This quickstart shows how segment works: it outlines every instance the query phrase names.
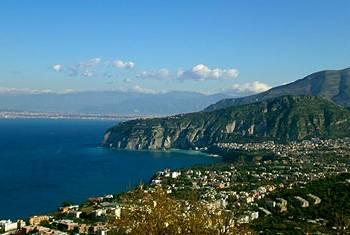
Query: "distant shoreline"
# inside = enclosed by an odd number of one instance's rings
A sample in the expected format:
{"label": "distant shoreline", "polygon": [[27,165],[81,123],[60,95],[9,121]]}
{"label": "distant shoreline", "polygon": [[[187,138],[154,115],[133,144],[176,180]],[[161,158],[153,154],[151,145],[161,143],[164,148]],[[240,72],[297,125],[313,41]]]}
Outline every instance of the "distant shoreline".
{"label": "distant shoreline", "polygon": [[141,118],[148,118],[152,116],[144,116],[128,115],[106,114],[97,114],[75,113],[63,113],[41,112],[36,112],[16,111],[0,111],[0,119],[41,119],[64,120],[70,120],[68,119],[75,120],[112,120],[110,121],[117,120],[129,120]]}
{"label": "distant shoreline", "polygon": [[100,148],[109,149],[117,151],[138,152],[152,152],[171,153],[184,153],[190,155],[200,155],[207,156],[215,158],[221,158],[223,157],[219,154],[216,154],[204,151],[199,150],[183,149],[172,148],[168,149],[127,149],[111,147],[108,147],[101,145]]}

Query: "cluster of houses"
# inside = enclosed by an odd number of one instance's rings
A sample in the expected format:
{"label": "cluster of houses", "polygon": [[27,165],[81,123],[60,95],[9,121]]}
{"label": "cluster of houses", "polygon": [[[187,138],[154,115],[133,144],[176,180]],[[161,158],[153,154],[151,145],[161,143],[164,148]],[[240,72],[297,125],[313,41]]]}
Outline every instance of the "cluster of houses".
{"label": "cluster of houses", "polygon": [[83,223],[81,219],[86,212],[82,211],[80,205],[72,205],[60,207],[58,213],[59,216],[51,215],[47,215],[33,216],[28,219],[27,223],[21,220],[14,222],[7,220],[0,221],[0,232],[7,234],[23,235],[26,234],[53,235],[59,235],[75,233],[80,234],[87,234],[106,235],[109,229],[103,219],[108,215],[118,219],[121,215],[121,207],[119,207],[117,203],[110,202],[114,195],[107,195],[103,197],[93,198],[88,199],[90,204],[95,205],[95,209],[89,212],[89,214],[94,221],[94,223]]}
{"label": "cluster of houses", "polygon": [[[314,139],[297,143],[297,142],[284,145],[271,142],[242,144],[232,143],[220,144],[219,147],[228,149],[250,151],[268,150],[279,155],[278,159],[259,162],[250,166],[239,166],[233,164],[229,166],[210,168],[203,167],[194,169],[174,170],[167,169],[157,172],[151,182],[151,186],[161,185],[169,193],[178,194],[182,192],[196,190],[200,195],[201,200],[207,204],[209,208],[215,207],[224,209],[233,208],[237,218],[237,223],[247,223],[259,217],[259,212],[265,215],[270,215],[273,213],[267,208],[259,207],[257,202],[269,195],[276,189],[291,188],[304,185],[311,181],[325,178],[325,177],[345,172],[350,168],[348,159],[345,155],[350,153],[350,138],[330,140]],[[309,207],[310,203],[319,204],[322,200],[316,195],[309,194],[307,198],[303,198],[297,195],[294,199],[304,208]],[[282,198],[278,198],[272,202],[270,208],[279,208],[278,212],[283,212],[287,210],[288,201]],[[325,149],[333,153],[331,159],[321,157],[320,152],[324,152]]]}
{"label": "cluster of houses", "polygon": [[[259,218],[259,213],[265,216],[272,215],[271,208],[278,208],[278,212],[287,212],[288,204],[287,199],[279,198],[273,201],[268,199],[267,202],[268,208],[258,206],[257,201],[261,200],[278,188],[290,187],[294,184],[286,185],[282,183],[274,184],[274,177],[270,178],[270,174],[260,174],[246,169],[242,172],[233,166],[230,166],[230,169],[222,170],[194,170],[172,171],[169,169],[159,171],[151,182],[151,188],[160,185],[166,189],[168,193],[172,193],[183,190],[196,190],[200,193],[201,201],[206,205],[208,209],[219,209],[226,210],[230,207],[236,219],[236,223],[248,223],[255,219]],[[316,205],[321,203],[321,199],[314,194],[308,194],[308,200],[296,195],[295,200],[299,202],[301,207],[309,207],[311,202]],[[251,177],[256,177],[257,179],[245,182],[238,180],[242,173],[248,174],[242,178]],[[244,190],[239,190],[238,188],[248,186],[245,184],[251,184],[252,188]],[[272,180],[267,184],[258,184],[255,182],[269,182],[265,180]],[[239,186],[236,190],[234,186]]]}
{"label": "cluster of houses", "polygon": [[349,154],[350,146],[350,138],[332,139],[324,139],[314,138],[309,140],[305,140],[298,142],[294,141],[287,144],[279,144],[272,141],[261,142],[253,143],[218,143],[214,145],[220,148],[227,150],[255,151],[263,150],[267,151],[272,152],[280,156],[285,157],[292,155],[304,156],[316,152],[320,151],[324,154],[326,152],[331,152],[339,154]]}

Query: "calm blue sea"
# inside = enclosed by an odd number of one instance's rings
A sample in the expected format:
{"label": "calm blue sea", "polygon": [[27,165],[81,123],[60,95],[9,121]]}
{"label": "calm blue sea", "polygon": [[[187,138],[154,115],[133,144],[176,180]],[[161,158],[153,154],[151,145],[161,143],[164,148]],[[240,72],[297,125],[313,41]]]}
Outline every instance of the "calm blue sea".
{"label": "calm blue sea", "polygon": [[61,203],[67,200],[78,204],[91,196],[95,196],[124,191],[137,184],[141,181],[148,182],[155,171],[168,167],[173,168],[178,168],[201,164],[207,164],[216,162],[221,160],[200,154],[181,152],[145,152],[112,150],[99,147],[104,131],[115,123],[111,121],[59,120],[30,120],[0,120],[0,220],[9,218],[14,219],[56,210]]}

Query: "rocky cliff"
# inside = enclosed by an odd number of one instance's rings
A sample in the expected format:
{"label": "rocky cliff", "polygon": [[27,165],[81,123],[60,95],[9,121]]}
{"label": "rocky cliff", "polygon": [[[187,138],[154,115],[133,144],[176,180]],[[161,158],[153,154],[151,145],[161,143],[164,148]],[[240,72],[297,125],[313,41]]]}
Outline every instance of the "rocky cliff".
{"label": "rocky cliff", "polygon": [[124,149],[167,149],[171,148],[190,149],[205,148],[219,142],[240,142],[249,141],[272,140],[282,142],[294,140],[300,140],[313,137],[330,138],[342,137],[350,135],[350,111],[337,105],[330,101],[318,97],[304,96],[284,96],[255,103],[221,109],[210,112],[201,112],[172,116],[163,118],[141,119],[124,122],[117,125],[106,131],[103,143],[106,146]]}

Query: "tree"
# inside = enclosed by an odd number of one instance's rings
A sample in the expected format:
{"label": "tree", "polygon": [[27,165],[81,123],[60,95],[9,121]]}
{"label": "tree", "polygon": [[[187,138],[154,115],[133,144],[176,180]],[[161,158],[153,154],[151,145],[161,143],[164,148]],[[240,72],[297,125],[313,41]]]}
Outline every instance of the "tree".
{"label": "tree", "polygon": [[249,229],[239,227],[235,227],[232,218],[229,214],[217,209],[211,211],[203,202],[196,200],[177,200],[169,196],[165,190],[158,186],[154,192],[144,191],[141,187],[121,197],[124,207],[122,215],[120,219],[112,219],[110,222],[115,229],[110,232],[110,234],[128,234],[163,235],[167,234],[172,235],[179,234],[210,235],[215,234],[219,235],[232,234],[252,234]]}
{"label": "tree", "polygon": [[61,207],[67,207],[72,205],[73,204],[69,201],[63,201],[61,205],[63,206]]}
{"label": "tree", "polygon": [[335,219],[335,223],[337,234],[349,234],[350,228],[350,218],[346,217],[343,213],[336,213]]}

